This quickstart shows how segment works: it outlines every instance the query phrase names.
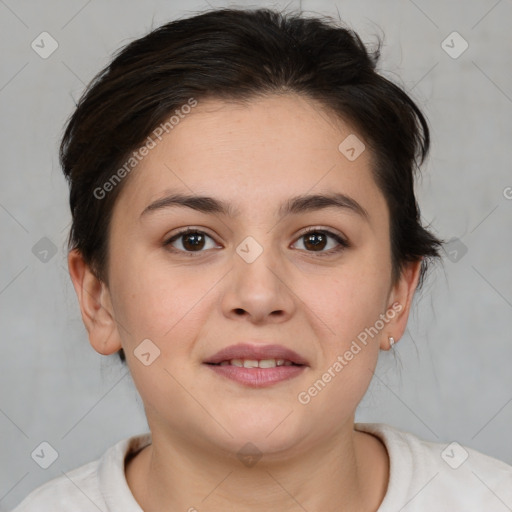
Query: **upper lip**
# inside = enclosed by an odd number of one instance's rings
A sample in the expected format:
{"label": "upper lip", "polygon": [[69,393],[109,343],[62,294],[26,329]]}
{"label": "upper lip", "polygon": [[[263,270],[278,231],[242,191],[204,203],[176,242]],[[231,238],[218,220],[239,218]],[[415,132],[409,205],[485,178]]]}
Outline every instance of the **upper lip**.
{"label": "upper lip", "polygon": [[275,344],[256,344],[240,343],[223,348],[203,362],[206,363],[217,364],[223,361],[235,359],[250,359],[254,360],[275,359],[282,359],[291,361],[293,363],[301,365],[308,365],[307,360],[294,351],[283,346]]}

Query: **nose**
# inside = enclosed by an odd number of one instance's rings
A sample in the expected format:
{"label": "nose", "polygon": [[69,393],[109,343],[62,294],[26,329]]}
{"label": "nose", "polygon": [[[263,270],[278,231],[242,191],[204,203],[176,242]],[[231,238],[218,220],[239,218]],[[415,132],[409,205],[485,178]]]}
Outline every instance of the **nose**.
{"label": "nose", "polygon": [[222,309],[224,314],[230,318],[248,321],[256,324],[285,322],[293,315],[296,305],[296,299],[290,286],[290,275],[280,257],[276,252],[257,243],[251,236],[237,247],[237,251],[233,256],[233,267],[228,276],[228,283],[222,299]]}

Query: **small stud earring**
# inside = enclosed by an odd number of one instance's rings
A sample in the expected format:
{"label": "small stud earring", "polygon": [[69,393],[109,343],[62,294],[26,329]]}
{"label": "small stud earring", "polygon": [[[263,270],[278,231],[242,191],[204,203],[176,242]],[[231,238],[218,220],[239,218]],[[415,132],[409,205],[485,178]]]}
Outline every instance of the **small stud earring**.
{"label": "small stud earring", "polygon": [[395,344],[395,341],[393,337],[389,337],[389,348],[392,349],[394,344]]}

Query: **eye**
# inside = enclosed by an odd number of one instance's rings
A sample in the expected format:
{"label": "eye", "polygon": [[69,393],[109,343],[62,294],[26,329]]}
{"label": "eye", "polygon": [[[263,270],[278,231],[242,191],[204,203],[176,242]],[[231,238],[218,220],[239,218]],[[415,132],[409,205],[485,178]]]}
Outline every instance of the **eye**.
{"label": "eye", "polygon": [[[303,246],[307,252],[316,252],[320,256],[327,256],[341,251],[351,246],[346,239],[335,233],[328,230],[316,228],[310,228],[300,236],[299,240],[304,239]],[[177,233],[163,243],[165,247],[170,247],[171,252],[180,252],[191,256],[195,253],[206,252],[202,250],[217,247],[214,242],[211,247],[207,247],[207,239],[214,240],[209,235],[200,230],[192,228],[188,228]],[[328,250],[324,250],[329,244],[329,239],[334,241],[334,247]],[[174,246],[177,241],[181,247]]]}
{"label": "eye", "polygon": [[[188,228],[174,235],[169,239],[164,242],[164,246],[172,246],[171,251],[176,252],[188,253],[199,252],[205,252],[201,250],[204,249],[206,244],[206,239],[214,240],[204,232],[193,228]],[[176,249],[174,246],[175,241],[178,241],[181,248]],[[208,248],[215,248],[215,243],[212,247],[205,247]]]}
{"label": "eye", "polygon": [[[341,251],[351,246],[346,239],[337,234],[330,231],[317,228],[310,228],[298,238],[299,240],[304,239],[303,244],[307,251],[308,252],[318,252],[320,256],[327,256]],[[334,248],[324,251],[328,243],[329,238],[335,241]]]}

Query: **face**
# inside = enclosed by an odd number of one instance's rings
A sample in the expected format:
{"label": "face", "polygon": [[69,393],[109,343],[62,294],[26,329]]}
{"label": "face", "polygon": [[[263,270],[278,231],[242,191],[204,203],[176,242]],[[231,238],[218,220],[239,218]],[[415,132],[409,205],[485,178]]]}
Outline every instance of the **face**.
{"label": "face", "polygon": [[[244,106],[211,100],[200,103],[153,148],[129,178],[117,200],[111,222],[107,287],[86,272],[84,276],[102,306],[84,317],[93,346],[104,355],[123,347],[133,379],[142,398],[152,434],[183,438],[210,449],[236,451],[249,440],[268,454],[293,448],[296,452],[351,429],[354,411],[369,385],[380,347],[387,347],[388,335],[399,339],[405,327],[410,302],[418,273],[405,274],[399,283],[392,283],[388,209],[384,197],[372,178],[369,149],[350,159],[338,148],[343,140],[356,132],[309,100],[293,95],[258,99]],[[205,363],[218,351],[239,342],[255,345],[277,344],[297,352],[306,363],[293,377],[256,388],[224,376]],[[164,199],[174,194],[207,196],[228,206],[225,212],[179,206]],[[334,196],[344,199],[341,205],[305,201],[286,211],[294,197],[315,195]],[[80,279],[71,270],[76,287]]]}

